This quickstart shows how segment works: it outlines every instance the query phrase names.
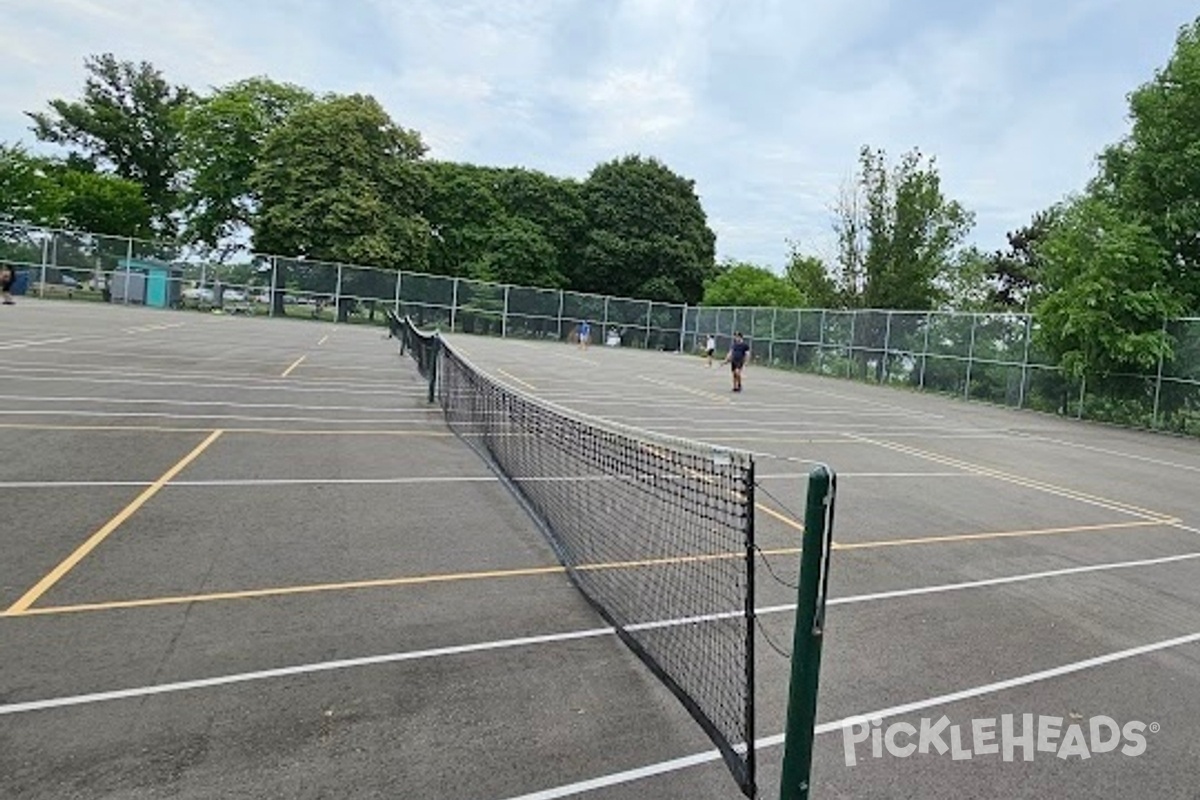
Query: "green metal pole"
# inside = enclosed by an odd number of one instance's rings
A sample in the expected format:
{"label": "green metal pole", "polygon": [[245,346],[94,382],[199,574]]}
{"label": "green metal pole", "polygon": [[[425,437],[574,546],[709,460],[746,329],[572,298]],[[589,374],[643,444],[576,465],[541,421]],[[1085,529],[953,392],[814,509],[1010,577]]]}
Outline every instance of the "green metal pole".
{"label": "green metal pole", "polygon": [[810,473],[802,547],[797,611],[793,640],[792,661],[780,796],[781,800],[808,800],[819,680],[820,659],[825,625],[825,608],[836,483],[836,476],[828,467],[819,466]]}
{"label": "green metal pole", "polygon": [[429,366],[429,377],[428,400],[431,404],[435,402],[435,391],[440,350],[441,348],[441,340],[440,336],[434,336],[433,342],[429,354],[430,361]]}

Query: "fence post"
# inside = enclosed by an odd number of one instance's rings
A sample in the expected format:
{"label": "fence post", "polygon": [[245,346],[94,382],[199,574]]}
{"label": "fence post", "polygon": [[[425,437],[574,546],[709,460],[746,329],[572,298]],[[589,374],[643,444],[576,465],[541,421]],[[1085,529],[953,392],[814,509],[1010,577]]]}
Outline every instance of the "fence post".
{"label": "fence post", "polygon": [[278,281],[277,258],[274,256],[270,256],[271,269],[270,286],[269,317],[275,317],[276,300],[278,287]]}
{"label": "fence post", "polygon": [[976,334],[976,330],[978,319],[978,314],[972,312],[972,322],[969,347],[967,361],[967,366],[964,387],[964,399],[970,399],[970,386],[972,373]]}
{"label": "fence post", "polygon": [[837,476],[828,468],[820,465],[810,473],[801,556],[797,609],[794,628],[780,795],[781,800],[805,800],[809,797],[812,756],[819,682],[820,663],[825,627],[825,614]]}
{"label": "fence post", "polygon": [[882,359],[881,379],[880,382],[885,383],[889,381],[889,371],[888,367],[890,360],[890,333],[892,325],[893,311],[887,311],[885,327],[885,336]]}
{"label": "fence post", "polygon": [[607,334],[609,315],[609,297],[605,295],[604,300],[602,321],[600,334],[601,340],[607,339]]}
{"label": "fence post", "polygon": [[1077,408],[1077,419],[1082,420],[1083,416],[1084,403],[1086,394],[1086,374],[1081,377],[1081,385],[1079,398]]}
{"label": "fence post", "polygon": [[343,275],[343,264],[337,263],[337,273],[335,286],[334,299],[335,323],[341,322],[341,294]]}
{"label": "fence post", "polygon": [[133,239],[128,237],[127,242],[124,285],[123,296],[123,303],[127,306],[129,302],[130,286],[130,274],[133,256]]}
{"label": "fence post", "polygon": [[[1163,380],[1165,349],[1161,347],[1158,362],[1152,416],[1152,429],[1158,429],[1158,417],[1160,405],[1160,399]],[[1164,317],[1162,328],[1162,332],[1163,342],[1160,344],[1165,344],[1168,328],[1168,322],[1166,317]]]}
{"label": "fence post", "polygon": [[[47,239],[43,238],[42,243],[41,262],[40,273],[39,290],[38,294],[39,298],[44,298],[44,294],[47,272],[48,243]],[[56,234],[51,232],[51,242],[56,238]]]}
{"label": "fence post", "polygon": [[825,336],[827,316],[827,309],[821,309],[820,327],[818,341],[817,373],[824,374],[824,362]]}
{"label": "fence post", "polygon": [[650,350],[651,327],[652,323],[652,315],[653,301],[647,301],[646,332],[644,349]]}
{"label": "fence post", "polygon": [[1022,364],[1022,378],[1019,392],[1018,409],[1023,409],[1026,396],[1029,377],[1029,355],[1031,347],[1032,329],[1032,315],[1026,314],[1025,318],[1026,324],[1024,349]]}
{"label": "fence post", "polygon": [[401,284],[403,271],[398,269],[397,273],[394,300],[394,313],[398,318],[400,315],[401,291],[402,288]]}
{"label": "fence post", "polygon": [[678,352],[683,353],[686,348],[686,336],[688,313],[688,306],[685,302],[683,306],[682,312],[678,351]]}
{"label": "fence post", "polygon": [[502,328],[501,332],[502,338],[507,338],[507,319],[509,311],[509,298],[510,286],[506,285],[504,287],[504,302],[502,316]]}
{"label": "fence post", "polygon": [[560,289],[559,292],[559,302],[557,322],[557,337],[560,342],[563,337],[563,322],[564,306],[565,292]]}
{"label": "fence post", "polygon": [[848,371],[847,378],[854,378],[854,349],[856,329],[856,322],[859,310],[852,311],[848,359]]}
{"label": "fence post", "polygon": [[774,364],[773,349],[776,336],[776,327],[778,316],[778,307],[774,307],[772,310],[772,320],[771,331],[768,346],[768,364]]}
{"label": "fence post", "polygon": [[926,314],[923,347],[922,345],[920,376],[919,377],[919,387],[923,392],[925,380],[925,375],[928,353],[930,328],[932,312],[927,312]]}
{"label": "fence post", "polygon": [[450,312],[450,327],[451,333],[455,331],[458,300],[459,278],[455,277],[452,284],[452,298]]}

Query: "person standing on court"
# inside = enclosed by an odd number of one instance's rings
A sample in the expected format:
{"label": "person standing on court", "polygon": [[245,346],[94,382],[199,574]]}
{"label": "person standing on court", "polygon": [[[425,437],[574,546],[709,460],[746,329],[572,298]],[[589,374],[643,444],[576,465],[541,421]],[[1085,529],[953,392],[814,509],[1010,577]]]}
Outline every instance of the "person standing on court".
{"label": "person standing on court", "polygon": [[742,372],[750,353],[750,345],[744,340],[741,332],[735,332],[732,345],[724,361],[731,364],[733,387],[732,392],[742,392]]}
{"label": "person standing on court", "polygon": [[590,339],[590,322],[585,319],[580,323],[579,330],[579,341],[580,349],[586,350]]}
{"label": "person standing on court", "polygon": [[706,339],[705,354],[706,354],[707,366],[711,368],[712,362],[716,347],[716,340],[714,334],[709,334]]}
{"label": "person standing on court", "polygon": [[0,296],[4,305],[14,305],[11,292],[13,285],[16,280],[16,272],[13,266],[4,264],[0,264]]}

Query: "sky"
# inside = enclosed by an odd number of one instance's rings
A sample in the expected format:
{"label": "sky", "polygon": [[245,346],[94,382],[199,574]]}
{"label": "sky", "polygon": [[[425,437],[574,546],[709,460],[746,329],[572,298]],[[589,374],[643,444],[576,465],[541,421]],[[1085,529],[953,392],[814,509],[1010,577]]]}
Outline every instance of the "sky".
{"label": "sky", "polygon": [[431,158],[532,169],[583,180],[597,164],[631,154],[656,158],[694,183],[717,239],[717,255],[783,269],[792,242],[805,252],[833,258],[832,208],[840,188],[853,177],[860,147],[883,148],[893,161],[913,147],[936,159],[945,194],[975,213],[970,242],[990,251],[1004,246],[1004,234],[1083,186],[1094,173],[1096,153],[1128,132],[1127,96],[1170,58],[1177,30],[1198,16],[1195,0],[907,0],[275,0],[0,0],[0,142],[21,142],[38,151],[24,112],[44,109],[49,99],[80,96],[86,56],[110,51],[122,60],[152,62],[170,80],[201,92],[256,74],[302,85],[318,92],[372,93],[401,126],[420,132]]}

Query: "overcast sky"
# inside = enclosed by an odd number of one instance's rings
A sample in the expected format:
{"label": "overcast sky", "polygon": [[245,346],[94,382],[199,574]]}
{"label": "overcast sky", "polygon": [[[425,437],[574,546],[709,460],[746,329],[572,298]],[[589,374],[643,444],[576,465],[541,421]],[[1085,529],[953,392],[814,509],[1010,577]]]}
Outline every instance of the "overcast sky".
{"label": "overcast sky", "polygon": [[109,51],[126,60],[150,60],[173,81],[201,90],[260,73],[322,91],[372,93],[400,125],[420,131],[434,158],[535,169],[583,179],[597,163],[631,153],[654,156],[693,181],[718,238],[718,255],[782,267],[789,239],[818,254],[831,255],[830,207],[862,144],[884,148],[893,157],[914,146],[937,158],[947,193],[977,214],[972,240],[988,250],[1002,246],[1004,233],[1083,184],[1093,172],[1095,153],[1127,131],[1126,93],[1148,79],[1169,57],[1178,27],[1197,16],[1196,0],[1009,0],[995,3],[951,0],[324,0],[0,0],[0,141],[33,143],[23,111],[42,109],[49,98],[79,96],[85,55]]}

